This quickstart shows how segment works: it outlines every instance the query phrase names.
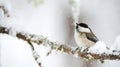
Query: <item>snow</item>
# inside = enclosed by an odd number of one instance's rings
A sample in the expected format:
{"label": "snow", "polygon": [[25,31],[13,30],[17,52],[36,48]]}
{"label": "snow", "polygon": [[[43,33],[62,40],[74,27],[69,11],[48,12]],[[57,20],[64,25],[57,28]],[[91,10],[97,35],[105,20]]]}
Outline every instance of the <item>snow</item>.
{"label": "snow", "polygon": [[[50,67],[48,66],[53,67],[67,67],[65,66],[70,67],[75,67],[73,66],[78,67],[83,67],[84,66],[84,62],[83,59],[81,59],[75,58],[69,55],[63,54],[65,53],[61,54],[61,52],[52,51],[52,54],[51,54],[45,59],[43,63],[44,63],[44,67]],[[67,59],[68,60],[63,60],[63,59]],[[80,62],[80,60],[81,60],[81,61]]]}
{"label": "snow", "polygon": [[1,57],[0,61],[1,59],[1,67],[39,67],[35,61],[32,55],[32,52],[29,45],[24,41],[8,35],[4,34],[0,34],[0,45],[1,49],[0,47],[1,53],[0,59]]}
{"label": "snow", "polygon": [[0,20],[4,18],[4,13],[2,9],[0,7]]}
{"label": "snow", "polygon": [[74,0],[72,4],[71,3],[72,6],[71,7],[73,15],[73,19],[75,20],[74,23],[75,26],[77,22],[78,23],[79,23],[79,19],[78,18],[80,14],[80,0]]}
{"label": "snow", "polygon": [[6,10],[11,11],[11,4],[10,0],[0,0],[0,5],[3,5],[4,6]]}
{"label": "snow", "polygon": [[[11,4],[10,0],[0,0],[0,6],[4,6],[5,9],[8,13],[9,15],[11,11]],[[4,15],[0,15],[1,16],[4,17]],[[1,9],[1,8],[0,7],[0,9]],[[0,11],[0,13],[1,13],[1,12]],[[0,17],[0,18],[1,18],[2,17]]]}
{"label": "snow", "polygon": [[116,37],[115,41],[111,47],[112,50],[120,50],[120,35]]}
{"label": "snow", "polygon": [[105,54],[103,53],[108,54],[119,55],[119,52],[113,52],[113,50],[119,50],[120,47],[118,46],[120,41],[120,37],[117,37],[117,38],[114,45],[110,48],[106,46],[106,44],[102,41],[98,41],[94,46],[90,47],[88,52],[94,53],[97,54]]}
{"label": "snow", "polygon": [[101,54],[107,51],[106,44],[102,41],[98,41],[94,46],[90,47],[88,52],[99,54]]}

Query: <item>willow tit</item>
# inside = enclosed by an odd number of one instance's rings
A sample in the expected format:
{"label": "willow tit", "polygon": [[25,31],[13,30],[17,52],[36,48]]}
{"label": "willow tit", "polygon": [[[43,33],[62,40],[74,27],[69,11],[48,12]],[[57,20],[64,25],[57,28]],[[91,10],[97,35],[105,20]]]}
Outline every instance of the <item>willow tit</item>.
{"label": "willow tit", "polygon": [[87,24],[83,23],[76,23],[76,28],[75,29],[74,36],[76,43],[80,48],[83,47],[88,48],[95,45],[95,44],[98,40],[98,38],[94,35],[92,31]]}

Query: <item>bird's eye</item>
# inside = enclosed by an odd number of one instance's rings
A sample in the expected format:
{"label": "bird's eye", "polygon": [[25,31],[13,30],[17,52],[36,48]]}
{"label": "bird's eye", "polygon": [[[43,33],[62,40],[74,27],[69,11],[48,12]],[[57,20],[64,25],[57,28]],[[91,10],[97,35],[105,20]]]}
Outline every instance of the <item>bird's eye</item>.
{"label": "bird's eye", "polygon": [[76,25],[79,25],[77,22]]}
{"label": "bird's eye", "polygon": [[76,25],[76,29],[78,29],[78,25]]}

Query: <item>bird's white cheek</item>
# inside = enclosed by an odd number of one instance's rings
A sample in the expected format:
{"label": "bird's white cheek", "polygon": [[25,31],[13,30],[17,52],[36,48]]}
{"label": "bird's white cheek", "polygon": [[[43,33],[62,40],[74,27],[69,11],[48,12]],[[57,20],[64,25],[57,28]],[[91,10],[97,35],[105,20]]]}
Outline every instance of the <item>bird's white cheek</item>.
{"label": "bird's white cheek", "polygon": [[79,31],[81,32],[85,32],[90,33],[90,32],[89,28],[85,28],[79,27]]}

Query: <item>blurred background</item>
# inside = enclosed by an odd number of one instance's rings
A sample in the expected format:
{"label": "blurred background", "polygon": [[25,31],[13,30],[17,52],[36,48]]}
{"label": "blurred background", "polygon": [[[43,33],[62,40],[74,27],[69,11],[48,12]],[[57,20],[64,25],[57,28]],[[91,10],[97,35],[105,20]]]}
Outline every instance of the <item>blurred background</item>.
{"label": "blurred background", "polygon": [[[77,46],[74,40],[74,30],[73,15],[70,2],[72,2],[72,0],[0,0],[1,4],[5,4],[6,8],[7,9],[8,9],[10,16],[9,18],[3,18],[1,12],[0,21],[0,25],[11,27],[16,30],[32,33],[33,34],[42,35],[49,38],[50,40],[59,42],[67,45],[68,44],[72,46]],[[79,18],[79,22],[82,22],[87,23],[99,39],[100,40],[105,42],[107,46],[111,47],[114,43],[117,36],[119,36],[120,32],[120,13],[119,15],[120,9],[120,1],[118,0],[80,0],[79,5],[80,3],[80,8],[79,6],[80,11]],[[31,54],[31,52],[28,45],[27,44],[22,42],[14,43],[16,40],[13,38],[9,36],[5,35],[0,35],[0,48],[1,50],[0,55],[1,60],[0,63],[1,67],[39,67],[34,60]],[[103,64],[98,61],[89,61],[87,62],[80,58],[75,58],[71,56],[65,54],[57,53],[59,54],[53,53],[52,54],[44,59],[43,64],[44,67],[114,67],[119,67],[120,63],[120,61],[114,61],[106,60]],[[36,48],[39,49],[41,48]]]}

